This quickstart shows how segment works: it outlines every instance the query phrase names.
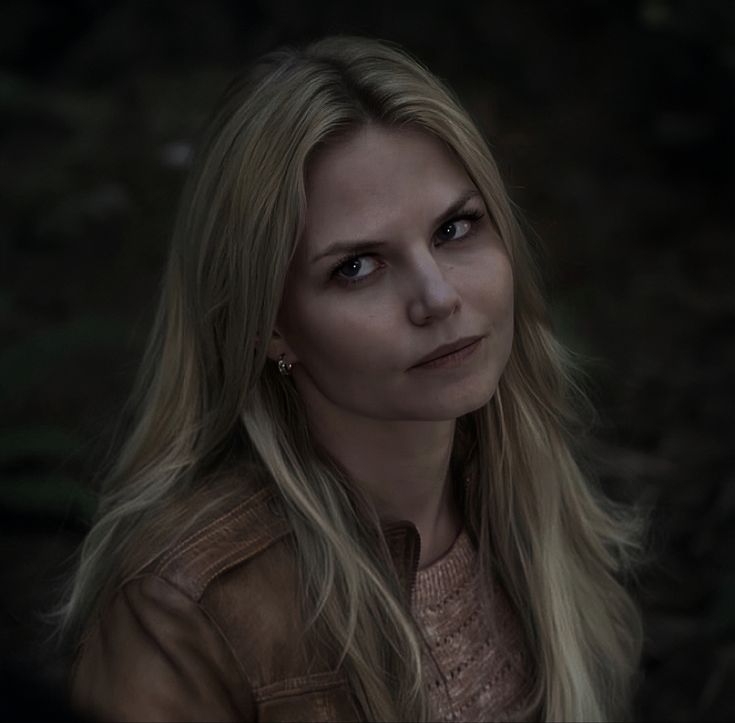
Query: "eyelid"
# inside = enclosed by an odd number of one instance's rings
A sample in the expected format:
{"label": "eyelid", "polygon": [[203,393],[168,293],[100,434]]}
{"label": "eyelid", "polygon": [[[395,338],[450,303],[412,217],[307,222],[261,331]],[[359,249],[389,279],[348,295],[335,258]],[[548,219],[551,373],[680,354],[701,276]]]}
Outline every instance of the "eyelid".
{"label": "eyelid", "polygon": [[[336,277],[336,273],[342,266],[355,259],[359,259],[363,258],[372,257],[376,255],[374,252],[364,252],[362,253],[350,254],[340,259],[332,269],[330,273],[330,278],[334,278],[340,282],[353,283],[359,283],[359,281],[349,281],[346,279],[340,279]],[[374,272],[363,278],[366,279],[376,272]]]}
{"label": "eyelid", "polygon": [[[438,231],[447,225],[462,220],[467,220],[472,222],[472,227],[461,239],[443,241],[442,245],[448,243],[459,242],[464,240],[473,234],[475,224],[485,216],[485,212],[477,208],[464,208],[441,222],[434,233],[436,235]],[[338,277],[336,272],[344,265],[352,260],[367,257],[373,257],[377,254],[373,252],[350,253],[338,260],[332,267],[329,274],[329,278],[334,280],[341,285],[348,286],[357,285],[371,278],[378,270],[372,272],[366,276],[353,280]]]}
{"label": "eyelid", "polygon": [[437,229],[437,232],[446,226],[463,220],[471,221],[472,225],[470,231],[458,241],[466,238],[472,233],[475,224],[484,217],[484,213],[478,209],[466,209],[459,212],[441,223]]}

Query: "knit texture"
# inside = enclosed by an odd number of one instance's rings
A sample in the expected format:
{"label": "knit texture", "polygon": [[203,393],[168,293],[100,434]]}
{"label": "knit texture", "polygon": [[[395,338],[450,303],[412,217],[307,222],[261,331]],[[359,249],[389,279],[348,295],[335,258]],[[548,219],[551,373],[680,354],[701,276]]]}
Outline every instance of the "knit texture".
{"label": "knit texture", "polygon": [[427,655],[425,661],[430,682],[429,695],[435,721],[503,721],[520,720],[530,695],[531,675],[530,659],[525,649],[523,631],[502,586],[494,582],[489,595],[482,597],[477,570],[477,553],[466,531],[462,531],[450,549],[444,556],[426,568],[418,571],[412,601],[413,614],[423,630],[437,666],[445,678],[447,688]]}

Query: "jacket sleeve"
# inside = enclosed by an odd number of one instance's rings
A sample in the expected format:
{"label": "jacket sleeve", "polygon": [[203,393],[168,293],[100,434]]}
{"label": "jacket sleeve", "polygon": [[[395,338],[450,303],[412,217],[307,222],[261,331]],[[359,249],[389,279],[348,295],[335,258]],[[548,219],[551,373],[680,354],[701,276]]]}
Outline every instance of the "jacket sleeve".
{"label": "jacket sleeve", "polygon": [[71,677],[71,701],[76,711],[102,720],[169,721],[255,721],[256,715],[251,688],[235,655],[219,629],[197,603],[163,579],[150,575],[131,580],[117,593],[86,637],[77,658]]}

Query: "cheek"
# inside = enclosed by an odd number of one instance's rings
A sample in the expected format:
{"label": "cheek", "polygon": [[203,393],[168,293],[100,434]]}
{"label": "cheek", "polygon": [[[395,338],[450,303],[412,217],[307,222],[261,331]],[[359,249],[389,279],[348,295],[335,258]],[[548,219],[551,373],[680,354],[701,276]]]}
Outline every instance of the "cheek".
{"label": "cheek", "polygon": [[498,249],[492,253],[483,266],[478,263],[471,305],[481,320],[481,327],[488,333],[487,356],[488,366],[487,370],[490,375],[493,388],[504,370],[511,353],[514,333],[514,287],[512,269],[506,253]]}
{"label": "cheek", "polygon": [[337,305],[334,298],[320,297],[296,291],[282,305],[281,328],[289,344],[299,360],[313,371],[338,369],[341,375],[351,370],[362,374],[378,362],[385,345],[386,335],[389,331],[385,316],[379,309],[367,310],[365,305],[356,304],[349,300]]}
{"label": "cheek", "polygon": [[492,323],[506,343],[508,355],[509,354],[513,336],[514,322],[514,285],[512,271],[508,257],[503,255],[503,264],[499,264],[493,288],[493,297],[490,303],[492,311]]}
{"label": "cheek", "polygon": [[504,263],[499,267],[498,271],[496,291],[496,300],[498,316],[509,326],[512,334],[514,311],[514,283],[512,270],[507,256],[504,256]]}
{"label": "cheek", "polygon": [[502,248],[495,247],[476,260],[469,272],[467,280],[465,299],[470,302],[473,308],[484,316],[489,323],[491,328],[505,328],[509,322],[512,328],[514,304],[513,274],[508,256]]}

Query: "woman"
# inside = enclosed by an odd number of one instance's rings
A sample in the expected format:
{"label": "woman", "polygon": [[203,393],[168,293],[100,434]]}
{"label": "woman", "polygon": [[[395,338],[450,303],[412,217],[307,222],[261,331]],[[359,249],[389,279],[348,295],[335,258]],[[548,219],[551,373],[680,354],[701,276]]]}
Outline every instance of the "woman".
{"label": "woman", "polygon": [[65,630],[72,637],[84,630],[71,679],[77,708],[106,718],[256,720],[601,720],[626,714],[641,641],[638,612],[621,584],[635,549],[634,526],[589,488],[569,449],[577,418],[572,396],[579,399],[564,349],[554,339],[528,252],[486,143],[449,91],[423,67],[390,43],[337,37],[268,55],[227,95],[193,168],[183,200],[158,314],[139,385],[139,419],[106,486],[66,609]]}

